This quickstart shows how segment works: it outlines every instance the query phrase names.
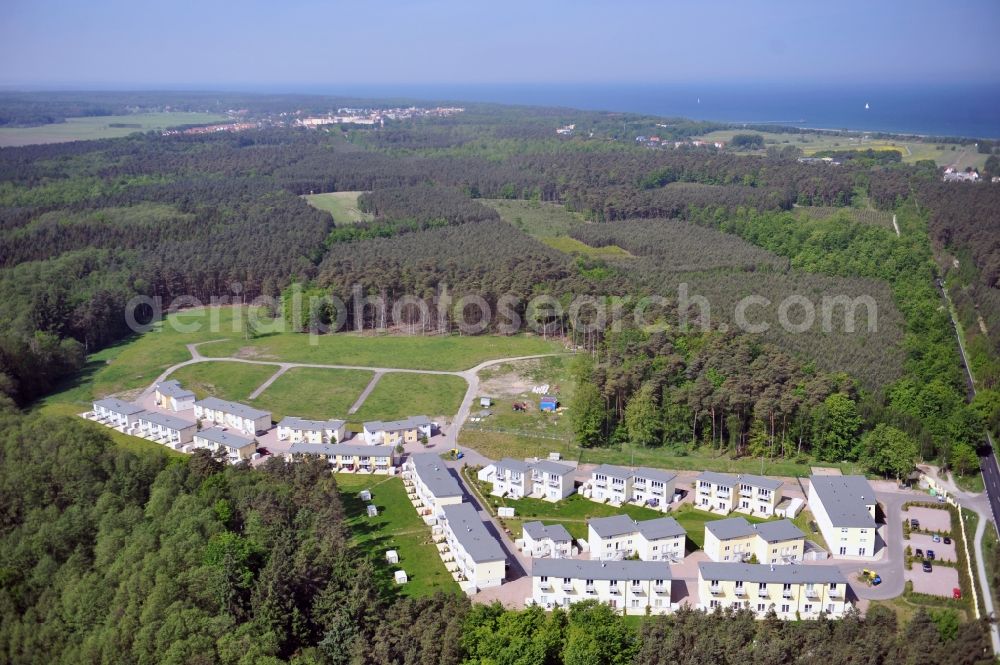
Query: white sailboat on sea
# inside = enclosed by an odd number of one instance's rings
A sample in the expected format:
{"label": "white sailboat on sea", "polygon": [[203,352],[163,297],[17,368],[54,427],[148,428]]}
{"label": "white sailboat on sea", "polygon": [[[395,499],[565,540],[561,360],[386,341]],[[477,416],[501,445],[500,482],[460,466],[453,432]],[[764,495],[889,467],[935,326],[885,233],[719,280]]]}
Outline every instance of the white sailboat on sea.
{"label": "white sailboat on sea", "polygon": [[868,103],[866,101],[865,108],[866,110],[870,109],[870,107]]}

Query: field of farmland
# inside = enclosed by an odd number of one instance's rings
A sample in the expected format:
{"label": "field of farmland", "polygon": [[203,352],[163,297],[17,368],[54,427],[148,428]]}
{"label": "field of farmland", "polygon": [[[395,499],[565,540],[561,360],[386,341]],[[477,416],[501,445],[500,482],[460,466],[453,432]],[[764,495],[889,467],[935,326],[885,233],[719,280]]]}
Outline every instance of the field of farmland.
{"label": "field of farmland", "polygon": [[13,147],[36,144],[44,144],[123,137],[133,133],[164,129],[185,125],[204,124],[227,121],[227,117],[219,114],[188,112],[174,113],[142,113],[127,115],[69,118],[63,123],[57,123],[32,127],[0,127],[0,147]]}

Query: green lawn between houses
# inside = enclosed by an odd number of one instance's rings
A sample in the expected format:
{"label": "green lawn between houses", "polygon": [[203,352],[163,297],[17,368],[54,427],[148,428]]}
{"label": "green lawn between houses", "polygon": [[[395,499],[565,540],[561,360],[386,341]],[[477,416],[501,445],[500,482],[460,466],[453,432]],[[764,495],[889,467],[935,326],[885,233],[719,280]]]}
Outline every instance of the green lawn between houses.
{"label": "green lawn between houses", "polygon": [[[410,580],[397,588],[403,595],[414,596],[428,595],[438,591],[460,593],[460,588],[446,569],[432,540],[430,528],[421,519],[408,499],[401,478],[356,474],[335,474],[353,537],[352,543],[370,558],[386,584],[394,586],[393,575],[396,570],[405,570]],[[357,497],[362,489],[372,489],[372,503],[379,508],[379,516],[372,518],[366,516],[366,503]],[[400,558],[399,564],[389,565],[385,559],[385,551],[395,548]]]}

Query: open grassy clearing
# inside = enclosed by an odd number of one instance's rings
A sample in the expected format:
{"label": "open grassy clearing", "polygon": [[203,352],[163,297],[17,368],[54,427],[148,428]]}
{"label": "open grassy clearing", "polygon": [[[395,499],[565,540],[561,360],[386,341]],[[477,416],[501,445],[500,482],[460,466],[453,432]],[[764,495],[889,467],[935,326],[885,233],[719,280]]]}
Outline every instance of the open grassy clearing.
{"label": "open grassy clearing", "polygon": [[258,398],[248,401],[253,406],[271,411],[275,420],[291,415],[312,419],[346,419],[348,410],[371,379],[374,373],[358,370],[346,370],[311,368],[292,368],[273,382]]}
{"label": "open grassy clearing", "polygon": [[358,196],[364,192],[356,191],[346,191],[306,195],[302,196],[310,205],[320,210],[330,213],[337,224],[348,224],[372,220],[372,215],[359,210],[357,206]]}
{"label": "open grassy clearing", "polygon": [[484,204],[489,205],[498,211],[503,220],[557,250],[570,255],[580,255],[596,258],[625,258],[632,255],[618,246],[593,247],[568,236],[569,231],[579,225],[588,223],[581,214],[568,211],[563,205],[533,201],[493,200],[483,200]]}
{"label": "open grassy clearing", "polygon": [[369,420],[390,420],[421,414],[431,417],[443,416],[452,417],[458,411],[468,385],[465,380],[458,376],[403,373],[388,373],[382,376],[372,392],[358,411],[349,417],[352,422],[361,422]]}
{"label": "open grassy clearing", "polygon": [[551,247],[566,254],[575,255],[581,255],[596,258],[627,258],[633,256],[620,247],[613,245],[593,247],[569,236],[553,237],[541,238],[542,242]]}
{"label": "open grassy clearing", "polygon": [[[335,475],[353,536],[352,543],[360,552],[369,557],[381,577],[381,583],[408,596],[421,596],[440,591],[460,593],[458,585],[447,571],[432,541],[430,528],[421,520],[408,499],[401,478],[393,477],[347,474]],[[357,497],[362,489],[372,489],[372,503],[379,508],[379,516],[372,518],[366,516],[366,503]],[[395,570],[404,570],[410,579],[406,584],[398,586],[392,581]],[[390,565],[385,560],[385,551],[395,548],[400,558],[399,563]]]}
{"label": "open grassy clearing", "polygon": [[388,366],[418,369],[462,370],[492,358],[560,352],[559,344],[531,336],[438,336],[430,337],[385,335],[378,336],[344,333],[313,338],[316,344],[311,346],[309,335],[294,333],[270,333],[251,341],[245,340],[240,318],[231,307],[193,309],[171,314],[147,333],[130,338],[90,356],[84,369],[41,403],[70,403],[86,406],[94,399],[144,388],[169,367],[192,358],[186,344],[207,343],[198,348],[205,356],[224,357],[237,353],[246,357],[262,359],[367,366]]}
{"label": "open grassy clearing", "polygon": [[38,144],[60,143],[69,141],[118,138],[137,132],[166,129],[172,127],[223,122],[229,119],[224,115],[208,113],[184,112],[174,113],[142,113],[126,115],[69,118],[63,123],[55,123],[36,127],[14,128],[4,127],[0,129],[0,147],[11,147]]}
{"label": "open grassy clearing", "polygon": [[205,356],[216,357],[232,356],[263,360],[279,360],[289,362],[457,371],[467,369],[489,359],[559,352],[562,348],[556,343],[533,336],[469,336],[447,335],[436,336],[384,335],[341,333],[311,337],[297,333],[272,333],[248,341],[239,335],[221,342],[205,346],[200,349]]}
{"label": "open grassy clearing", "polygon": [[974,146],[893,139],[862,139],[861,134],[850,136],[839,136],[820,132],[795,134],[732,129],[713,132],[701,137],[705,140],[729,142],[735,134],[744,134],[749,133],[762,135],[767,146],[775,145],[780,146],[791,145],[801,148],[806,156],[826,150],[898,150],[902,155],[903,163],[912,163],[922,160],[933,160],[940,166],[947,166],[959,159],[961,168],[972,165],[981,169],[987,156],[978,154]]}
{"label": "open grassy clearing", "polygon": [[278,367],[263,365],[254,365],[243,363],[219,362],[205,362],[181,367],[169,377],[178,380],[186,388],[193,391],[199,400],[209,395],[228,400],[246,400],[253,391],[277,371]]}

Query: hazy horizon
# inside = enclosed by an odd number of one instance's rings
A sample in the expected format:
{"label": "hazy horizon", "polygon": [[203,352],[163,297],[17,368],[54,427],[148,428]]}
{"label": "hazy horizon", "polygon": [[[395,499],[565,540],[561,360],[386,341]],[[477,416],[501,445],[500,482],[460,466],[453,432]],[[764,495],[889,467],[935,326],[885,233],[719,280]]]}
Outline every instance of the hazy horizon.
{"label": "hazy horizon", "polygon": [[978,0],[959,5],[929,2],[881,3],[850,2],[817,6],[782,1],[759,5],[729,1],[713,4],[711,13],[692,5],[641,1],[622,6],[593,2],[510,2],[499,8],[447,1],[418,3],[388,2],[376,6],[308,0],[282,6],[253,0],[236,6],[188,0],[142,7],[119,0],[75,3],[69,0],[12,1],[0,26],[0,86],[6,89],[217,89],[234,90],[281,85],[291,92],[301,86],[349,87],[359,85],[567,85],[740,83],[840,85],[901,83],[997,85],[1000,81],[1000,62],[988,57],[1000,23],[1000,3]]}

